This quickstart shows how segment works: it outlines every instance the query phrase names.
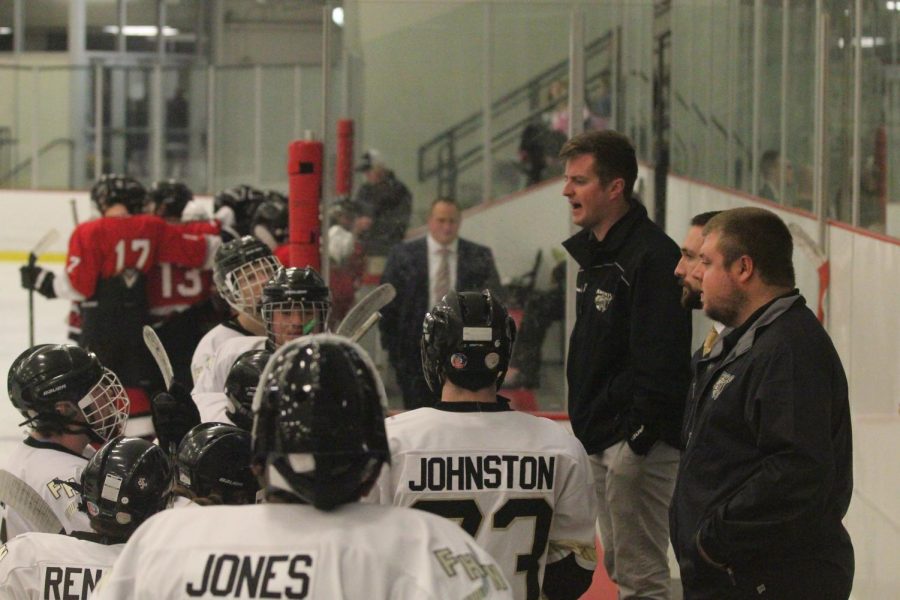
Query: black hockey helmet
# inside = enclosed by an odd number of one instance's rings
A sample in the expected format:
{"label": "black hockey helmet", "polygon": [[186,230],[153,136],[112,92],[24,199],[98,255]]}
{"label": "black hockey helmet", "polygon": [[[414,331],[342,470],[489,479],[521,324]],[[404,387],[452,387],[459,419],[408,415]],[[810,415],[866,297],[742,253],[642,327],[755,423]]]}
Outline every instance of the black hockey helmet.
{"label": "black hockey helmet", "polygon": [[256,349],[241,354],[231,368],[225,382],[225,392],[232,408],[226,412],[228,416],[234,424],[248,431],[252,429],[252,402],[262,373],[267,363],[272,356],[272,352],[266,349]]}
{"label": "black hockey helmet", "polygon": [[153,183],[148,194],[150,199],[154,204],[154,214],[163,218],[170,219],[180,219],[185,207],[193,198],[193,193],[187,185],[181,182],[174,180],[161,180]]}
{"label": "black hockey helmet", "polygon": [[259,313],[259,301],[262,291],[263,285],[273,277],[280,264],[268,246],[254,237],[248,235],[222,244],[217,250],[214,259],[213,279],[219,293],[228,303],[233,308],[239,312],[247,314],[261,320]]}
{"label": "black hockey helmet", "polygon": [[99,533],[114,538],[127,539],[136,528],[152,515],[166,508],[171,490],[173,469],[164,451],[158,446],[141,438],[129,437],[117,437],[102,446],[88,462],[81,475],[82,508],[89,516],[92,527]]}
{"label": "black hockey helmet", "polygon": [[123,204],[130,214],[138,214],[143,212],[147,197],[145,188],[136,180],[129,176],[113,174],[103,174],[91,189],[90,197],[102,215],[107,209],[116,204]]}
{"label": "black hockey helmet", "polygon": [[[332,308],[330,291],[319,273],[310,267],[282,267],[276,272],[274,277],[264,286],[260,303],[261,311],[270,343],[276,348],[288,341],[307,334],[324,332]],[[276,318],[280,312],[283,318]]]}
{"label": "black hockey helmet", "polygon": [[192,499],[206,500],[218,504],[253,504],[259,486],[256,478],[251,471],[250,462],[251,437],[249,431],[224,423],[206,422],[193,427],[180,442],[175,463],[177,484],[188,491]]}
{"label": "black hockey helmet", "polygon": [[[34,347],[17,357],[12,366],[8,378],[9,396],[14,405],[29,420],[25,422],[38,429],[65,432],[87,433],[95,442],[103,442],[122,433],[128,415],[129,399],[116,375],[102,366],[96,355],[77,346],[43,344]],[[60,413],[56,405],[60,402],[70,402],[78,411],[68,416]]]}
{"label": "black hockey helmet", "polygon": [[452,290],[425,315],[421,344],[422,366],[427,383],[434,393],[440,394],[446,377],[458,386],[475,391],[495,384],[499,389],[506,374],[516,334],[515,324],[502,303],[488,289],[481,292],[457,292]]}
{"label": "black hockey helmet", "polygon": [[288,237],[288,202],[276,192],[269,192],[265,200],[257,206],[251,221],[251,233],[273,249],[287,241]]}
{"label": "black hockey helmet", "polygon": [[222,218],[221,208],[229,208],[233,217],[228,219],[223,219],[223,227],[234,229],[238,236],[243,236],[251,233],[251,219],[257,207],[265,198],[264,192],[246,184],[242,184],[219,192],[214,199],[214,209],[217,218]]}
{"label": "black hockey helmet", "polygon": [[364,350],[348,339],[328,334],[300,337],[275,353],[254,399],[253,463],[264,468],[267,494],[296,497],[325,511],[357,500],[368,491],[378,476],[382,464],[391,462],[384,424],[385,391],[375,367]]}

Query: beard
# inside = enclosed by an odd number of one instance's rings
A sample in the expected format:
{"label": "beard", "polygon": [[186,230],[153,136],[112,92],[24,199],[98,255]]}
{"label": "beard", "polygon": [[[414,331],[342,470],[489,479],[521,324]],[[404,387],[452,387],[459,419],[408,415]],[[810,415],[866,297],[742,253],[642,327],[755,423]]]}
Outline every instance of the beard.
{"label": "beard", "polygon": [[742,309],[746,302],[746,293],[737,289],[733,289],[730,295],[721,299],[714,305],[710,305],[710,303],[704,299],[702,303],[705,314],[711,319],[730,327],[738,327],[741,323],[737,322]]}
{"label": "beard", "polygon": [[685,284],[684,280],[678,280],[682,287],[682,292],[680,301],[683,308],[690,310],[698,310],[703,308],[700,291],[692,288]]}

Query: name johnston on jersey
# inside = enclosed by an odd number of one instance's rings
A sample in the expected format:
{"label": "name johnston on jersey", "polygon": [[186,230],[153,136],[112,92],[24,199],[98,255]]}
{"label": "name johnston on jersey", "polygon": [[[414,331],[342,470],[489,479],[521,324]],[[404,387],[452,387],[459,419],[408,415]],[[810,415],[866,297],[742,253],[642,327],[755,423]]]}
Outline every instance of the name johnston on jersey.
{"label": "name johnston on jersey", "polygon": [[[408,479],[407,485],[411,491],[464,491],[488,489],[533,490],[551,490],[553,487],[556,457],[550,456],[527,456],[508,454],[489,454],[487,455],[474,455],[431,457],[420,457],[418,479]],[[410,469],[414,470],[414,466],[410,464]]]}

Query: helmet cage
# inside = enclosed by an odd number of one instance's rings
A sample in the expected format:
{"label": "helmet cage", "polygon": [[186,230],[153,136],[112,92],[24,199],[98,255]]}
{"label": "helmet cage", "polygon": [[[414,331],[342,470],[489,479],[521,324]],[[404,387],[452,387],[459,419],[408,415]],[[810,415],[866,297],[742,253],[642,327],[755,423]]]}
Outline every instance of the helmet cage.
{"label": "helmet cage", "polygon": [[324,332],[331,312],[331,301],[286,299],[281,301],[268,302],[262,306],[262,315],[269,341],[277,348],[292,340],[296,339],[302,336]]}
{"label": "helmet cage", "polygon": [[128,418],[130,402],[129,398],[117,376],[111,371],[104,367],[103,374],[100,379],[77,404],[86,422],[96,435],[106,441],[124,432],[124,426]]}
{"label": "helmet cage", "polygon": [[261,317],[259,310],[259,305],[264,285],[273,277],[280,264],[274,255],[265,255],[250,261],[228,272],[219,288],[219,293],[234,310],[245,314],[259,321]]}

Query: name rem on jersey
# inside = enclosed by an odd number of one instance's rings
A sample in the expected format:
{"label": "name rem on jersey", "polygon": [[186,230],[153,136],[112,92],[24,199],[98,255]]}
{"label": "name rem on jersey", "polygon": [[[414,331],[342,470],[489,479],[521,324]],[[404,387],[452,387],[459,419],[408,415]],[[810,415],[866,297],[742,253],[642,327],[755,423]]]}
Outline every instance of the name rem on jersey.
{"label": "name rem on jersey", "polygon": [[103,574],[103,568],[78,567],[63,565],[47,565],[42,567],[42,588],[43,592],[41,598],[47,599],[70,600],[87,600],[96,586]]}
{"label": "name rem on jersey", "polygon": [[556,457],[506,454],[480,455],[447,456],[437,457],[431,456],[419,458],[419,468],[418,479],[409,479],[407,483],[409,489],[414,492],[427,491],[465,491],[489,489],[520,490],[553,490]]}
{"label": "name rem on jersey", "polygon": [[199,578],[187,581],[184,590],[187,597],[210,598],[214,597],[284,599],[302,599],[310,597],[314,559],[313,554],[260,554],[210,553],[195,558],[203,560],[203,571]]}

